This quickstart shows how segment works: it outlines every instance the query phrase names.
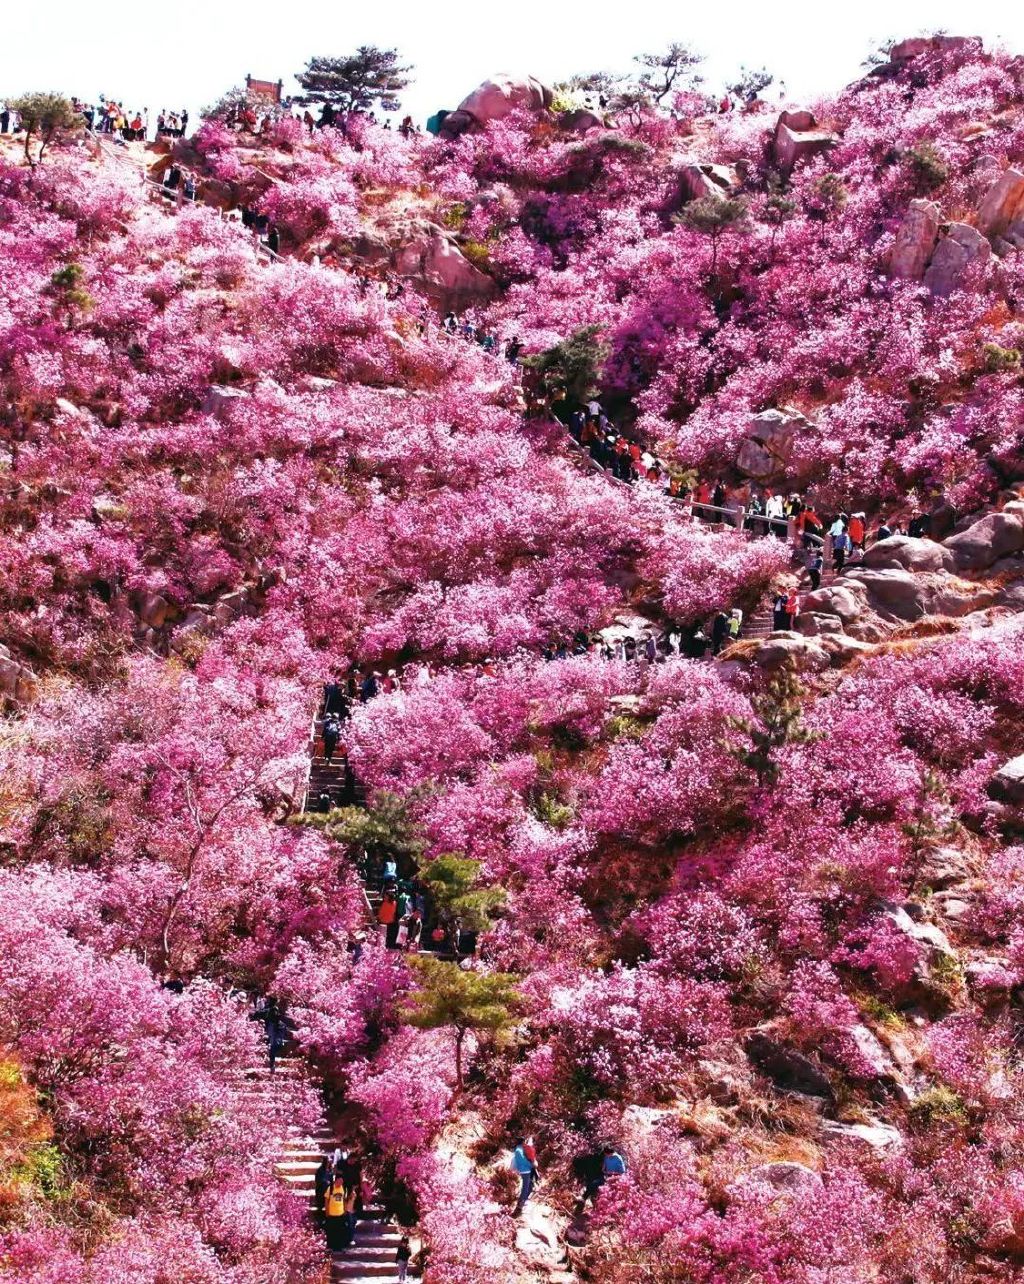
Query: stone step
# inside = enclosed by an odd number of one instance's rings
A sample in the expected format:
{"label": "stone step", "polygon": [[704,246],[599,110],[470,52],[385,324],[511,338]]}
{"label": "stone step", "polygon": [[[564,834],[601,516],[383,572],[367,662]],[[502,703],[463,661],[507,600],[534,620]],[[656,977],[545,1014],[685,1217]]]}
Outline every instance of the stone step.
{"label": "stone step", "polygon": [[337,1254],[333,1257],[331,1274],[332,1279],[357,1282],[362,1281],[396,1281],[398,1277],[395,1263],[378,1264],[361,1262],[356,1260],[345,1260],[344,1254]]}

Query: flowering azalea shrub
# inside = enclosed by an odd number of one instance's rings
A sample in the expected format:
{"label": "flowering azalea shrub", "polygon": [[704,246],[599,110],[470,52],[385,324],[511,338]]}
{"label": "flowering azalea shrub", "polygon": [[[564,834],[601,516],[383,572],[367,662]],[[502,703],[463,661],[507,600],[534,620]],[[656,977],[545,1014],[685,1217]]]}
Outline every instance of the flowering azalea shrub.
{"label": "flowering azalea shrub", "polygon": [[[944,498],[960,517],[1004,503],[1021,479],[1022,253],[1005,241],[944,296],[887,267],[911,200],[934,199],[943,222],[978,220],[978,208],[999,173],[1024,162],[1024,76],[1019,58],[943,40],[814,106],[835,145],[784,174],[772,149],[775,116],[765,107],[711,114],[689,91],[663,112],[637,107],[577,134],[557,114],[519,111],[455,137],[407,137],[363,119],[310,133],[295,119],[255,136],[205,121],[175,158],[198,175],[201,201],[177,212],[148,203],[130,171],[103,151],[60,149],[32,174],[0,143],[0,1279],[300,1284],[322,1278],[326,1257],[299,1205],[272,1174],[282,1137],[317,1126],[322,1102],[310,1083],[282,1076],[270,1088],[246,999],[273,992],[287,1006],[293,1046],[369,1149],[368,1171],[406,1198],[435,1284],[531,1280],[546,1218],[568,1217],[605,1144],[621,1150],[628,1170],[593,1189],[578,1223],[580,1265],[590,1278],[820,1284],[824,1280],[1010,1278],[1024,1266],[1018,1021],[1024,954],[1020,800],[1008,768],[1024,752],[1019,562],[1011,542],[983,581],[986,610],[935,627],[928,619],[781,681],[750,662],[745,644],[716,662],[649,660],[644,638],[704,624],[715,611],[739,607],[749,621],[793,563],[787,542],[697,520],[648,481],[628,486],[589,468],[561,424],[529,402],[532,374],[503,356],[519,340],[528,359],[595,325],[594,395],[681,479],[738,480],[737,455],[754,413],[789,406],[805,415],[775,487],[809,490],[822,510],[863,508],[872,519]],[[354,707],[340,737],[379,847],[467,859],[486,907],[475,958],[465,965],[478,993],[492,972],[509,975],[509,1011],[475,1013],[451,1062],[457,1012],[431,1029],[407,1022],[421,976],[374,938],[354,861],[364,854],[295,821],[307,790],[311,725],[322,680],[388,672],[387,691]],[[728,227],[710,230],[687,211],[683,159],[717,167],[743,207]],[[533,1133],[544,1181],[528,1211],[542,1232],[518,1228],[510,1214],[508,1147]],[[450,297],[430,249],[474,284],[473,318],[493,346],[437,325]],[[269,262],[242,230],[206,204],[245,204],[274,223],[282,258]],[[598,630],[639,642],[640,659],[594,642]]]}

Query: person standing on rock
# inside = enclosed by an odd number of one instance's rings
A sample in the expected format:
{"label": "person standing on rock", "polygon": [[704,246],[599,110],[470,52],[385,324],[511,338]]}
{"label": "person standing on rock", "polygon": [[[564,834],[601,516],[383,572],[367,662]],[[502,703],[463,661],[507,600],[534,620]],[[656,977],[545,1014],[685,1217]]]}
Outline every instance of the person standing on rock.
{"label": "person standing on rock", "polygon": [[539,1176],[536,1165],[536,1155],[531,1141],[521,1137],[517,1140],[511,1163],[512,1170],[520,1177],[521,1186],[515,1210],[515,1215],[520,1215],[533,1190],[535,1182]]}

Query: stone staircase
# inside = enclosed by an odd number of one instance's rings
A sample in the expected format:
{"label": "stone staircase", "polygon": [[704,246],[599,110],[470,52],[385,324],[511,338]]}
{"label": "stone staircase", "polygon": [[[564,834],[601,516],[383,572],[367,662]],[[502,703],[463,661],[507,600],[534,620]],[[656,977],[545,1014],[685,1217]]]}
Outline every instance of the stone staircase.
{"label": "stone staircase", "polygon": [[[774,593],[769,593],[760,603],[756,611],[744,621],[740,636],[740,640],[761,640],[773,633],[773,603]],[[826,588],[834,584],[838,577],[827,562],[822,569],[820,588]],[[799,589],[801,598],[811,589],[806,572],[801,570]]]}
{"label": "stone staircase", "polygon": [[[348,1249],[331,1255],[331,1280],[357,1284],[397,1284],[396,1252],[402,1236],[400,1230],[384,1220],[384,1208],[368,1204],[360,1215],[353,1244]],[[311,1131],[291,1130],[280,1143],[274,1165],[275,1174],[307,1207],[312,1216],[314,1208],[314,1178],[321,1159],[347,1144],[345,1138],[322,1117]],[[247,1068],[238,1072],[245,1082],[243,1092],[253,1097],[267,1093],[285,1093],[290,1084],[309,1079],[309,1072],[301,1057],[283,1054],[278,1060],[272,1076],[268,1066]]]}

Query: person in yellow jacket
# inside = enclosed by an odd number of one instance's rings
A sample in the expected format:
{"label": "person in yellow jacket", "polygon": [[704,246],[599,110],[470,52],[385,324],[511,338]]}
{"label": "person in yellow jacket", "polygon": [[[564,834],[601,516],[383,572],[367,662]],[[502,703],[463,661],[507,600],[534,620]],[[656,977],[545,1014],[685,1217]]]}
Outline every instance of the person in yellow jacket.
{"label": "person in yellow jacket", "polygon": [[325,1219],[325,1227],[328,1249],[332,1252],[341,1251],[351,1243],[351,1239],[347,1205],[348,1197],[342,1176],[336,1175],[326,1190],[324,1207]]}

